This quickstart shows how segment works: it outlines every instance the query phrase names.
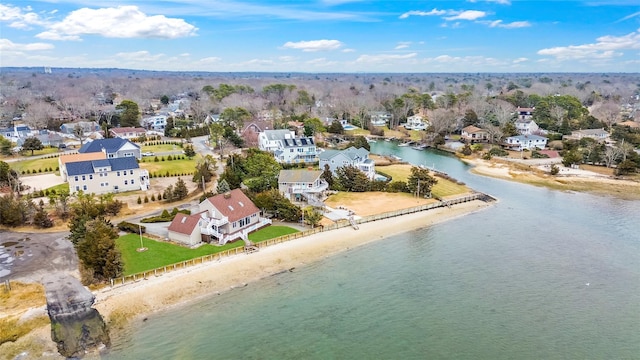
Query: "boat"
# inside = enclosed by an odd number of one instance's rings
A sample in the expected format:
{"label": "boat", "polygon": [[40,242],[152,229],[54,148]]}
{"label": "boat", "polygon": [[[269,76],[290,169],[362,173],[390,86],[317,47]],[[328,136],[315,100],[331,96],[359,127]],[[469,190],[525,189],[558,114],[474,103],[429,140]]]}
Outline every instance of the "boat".
{"label": "boat", "polygon": [[426,149],[427,147],[428,149],[428,145],[424,144],[418,144],[420,145],[412,146],[412,149],[421,151]]}
{"label": "boat", "polygon": [[369,138],[367,136],[366,141],[369,143],[376,143],[377,141],[375,139]]}

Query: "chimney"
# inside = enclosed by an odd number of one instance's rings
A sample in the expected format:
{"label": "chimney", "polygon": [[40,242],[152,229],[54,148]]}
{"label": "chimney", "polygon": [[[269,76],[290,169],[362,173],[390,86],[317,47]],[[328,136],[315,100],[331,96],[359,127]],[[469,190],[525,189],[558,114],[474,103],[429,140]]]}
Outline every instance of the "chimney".
{"label": "chimney", "polygon": [[223,196],[224,196],[225,199],[227,199],[231,198],[231,193],[229,192],[225,192]]}

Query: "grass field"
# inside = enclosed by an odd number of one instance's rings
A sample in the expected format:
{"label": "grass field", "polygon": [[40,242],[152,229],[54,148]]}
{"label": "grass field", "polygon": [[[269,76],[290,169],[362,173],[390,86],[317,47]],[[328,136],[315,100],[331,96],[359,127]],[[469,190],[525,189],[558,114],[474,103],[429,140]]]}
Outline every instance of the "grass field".
{"label": "grass field", "polygon": [[[244,241],[237,241],[220,246],[205,244],[195,249],[191,249],[186,247],[170,243],[153,240],[143,236],[142,244],[149,250],[142,252],[137,251],[140,246],[140,236],[136,234],[128,234],[116,239],[117,246],[120,251],[124,267],[123,275],[129,275],[158,268],[183,261],[207,255],[218,253],[226,250],[244,246]],[[248,235],[251,241],[258,242],[274,238],[280,236],[297,232],[298,230],[285,226],[269,226]]]}
{"label": "grass field", "polygon": [[[168,161],[169,160],[155,162],[154,159],[156,157],[150,157],[144,158],[142,162],[140,162],[140,167],[147,170],[151,174],[155,173],[162,174],[166,173],[167,171],[171,174],[185,174],[194,172],[197,161],[200,159],[200,155],[195,155],[197,156],[189,160],[185,156],[185,159],[174,160]],[[163,157],[157,157],[160,159]]]}
{"label": "grass field", "polygon": [[59,184],[46,189],[47,190],[50,192],[55,191],[56,193],[57,194],[64,190],[68,191],[69,189],[69,187],[68,183],[64,182],[66,183]]}
{"label": "grass field", "polygon": [[268,226],[257,231],[253,233],[249,234],[249,240],[255,243],[275,238],[281,236],[299,232],[299,231],[290,227],[284,226]]}
{"label": "grass field", "polygon": [[9,163],[10,167],[15,170],[21,173],[28,170],[31,172],[42,170],[51,168],[54,172],[59,166],[58,160],[57,156],[52,158],[32,159],[27,159]]}
{"label": "grass field", "polygon": [[[458,195],[466,193],[470,191],[470,189],[464,185],[461,185],[449,180],[438,177],[435,178],[439,181],[432,187],[432,193],[434,197],[438,197],[440,198],[454,195]],[[395,164],[397,165],[381,166],[376,169],[393,177],[393,181],[407,181],[407,180],[411,173],[411,165],[403,164]]]}
{"label": "grass field", "polygon": [[159,145],[145,145],[141,147],[141,151],[144,152],[151,152],[158,153],[175,151],[182,150],[182,147],[179,146],[174,144],[163,144]]}

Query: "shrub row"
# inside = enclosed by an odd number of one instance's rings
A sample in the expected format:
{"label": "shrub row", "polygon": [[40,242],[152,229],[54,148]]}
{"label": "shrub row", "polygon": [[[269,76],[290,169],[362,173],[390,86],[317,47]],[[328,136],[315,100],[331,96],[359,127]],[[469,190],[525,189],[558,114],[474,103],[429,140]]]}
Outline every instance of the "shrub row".
{"label": "shrub row", "polygon": [[194,175],[194,172],[178,173],[174,173],[167,170],[165,173],[159,173],[153,172],[155,173],[150,173],[150,178],[167,177],[186,176],[190,176]]}
{"label": "shrub row", "polygon": [[140,230],[142,233],[146,233],[146,227],[144,226],[139,226],[139,225],[124,221],[118,223],[117,226],[119,230],[131,233],[140,233]]}
{"label": "shrub row", "polygon": [[156,216],[147,218],[144,218],[140,221],[143,223],[168,222],[173,220],[178,213],[182,213],[187,215],[191,214],[190,210],[186,209],[180,210],[174,207],[170,213],[166,208],[161,214],[161,215]]}
{"label": "shrub row", "polygon": [[59,167],[56,167],[55,170],[51,167],[43,169],[41,168],[37,170],[36,169],[30,170],[32,169],[22,170],[21,173],[22,175],[29,174],[43,173],[57,171],[55,172],[59,171]]}

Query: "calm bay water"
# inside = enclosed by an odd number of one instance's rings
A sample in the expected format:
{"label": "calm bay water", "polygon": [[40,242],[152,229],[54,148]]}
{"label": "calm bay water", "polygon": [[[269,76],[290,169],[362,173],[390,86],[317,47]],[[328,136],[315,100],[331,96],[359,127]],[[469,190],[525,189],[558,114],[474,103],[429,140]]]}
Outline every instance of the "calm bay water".
{"label": "calm bay water", "polygon": [[125,337],[114,344],[108,359],[307,359],[640,359],[640,202],[561,192],[472,175],[466,166],[450,156],[398,147],[383,141],[372,145],[372,152],[399,155],[408,161],[445,171],[476,189],[500,198],[499,203],[487,210],[451,221],[368,244],[291,272],[283,273],[183,308],[152,316],[144,323],[130,329]]}

